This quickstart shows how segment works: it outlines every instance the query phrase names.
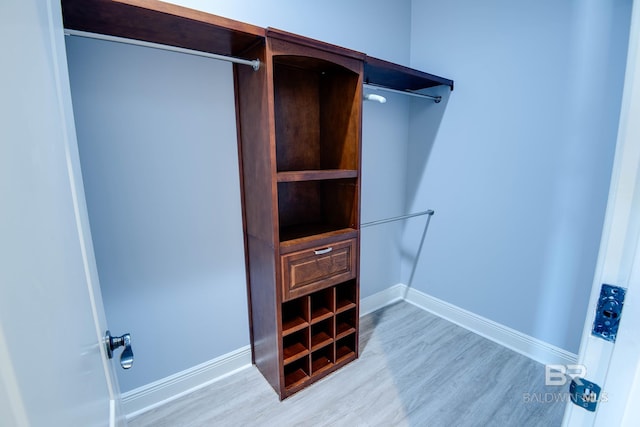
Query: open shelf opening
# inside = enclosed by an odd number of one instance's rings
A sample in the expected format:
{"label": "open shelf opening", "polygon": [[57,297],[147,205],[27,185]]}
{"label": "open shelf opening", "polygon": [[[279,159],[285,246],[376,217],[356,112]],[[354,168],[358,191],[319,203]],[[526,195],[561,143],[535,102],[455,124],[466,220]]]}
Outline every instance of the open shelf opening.
{"label": "open shelf opening", "polygon": [[348,335],[355,333],[357,324],[356,313],[356,309],[352,309],[336,315],[336,339],[339,339]]}
{"label": "open shelf opening", "polygon": [[357,98],[359,75],[339,65],[324,60],[308,57],[283,55],[274,57],[274,73],[276,146],[277,168],[278,172],[303,170],[337,169],[358,170],[358,147],[359,123],[357,103],[362,102]]}
{"label": "open shelf opening", "polygon": [[328,345],[333,343],[334,329],[334,318],[330,318],[312,326],[311,331],[311,352],[315,351]]}
{"label": "open shelf opening", "polygon": [[336,313],[341,313],[341,312],[355,308],[357,303],[356,282],[355,280],[352,280],[336,286]]}
{"label": "open shelf opening", "polygon": [[309,325],[309,302],[308,297],[303,297],[282,304],[282,325],[283,335],[288,335],[303,329]]}
{"label": "open shelf opening", "polygon": [[331,287],[317,292],[311,295],[311,318],[310,322],[313,324],[332,317],[334,312],[333,293],[335,288]]}
{"label": "open shelf opening", "polygon": [[312,353],[311,358],[311,369],[312,375],[317,374],[332,367],[334,363],[333,346],[328,346],[321,349],[317,351]]}
{"label": "open shelf opening", "polygon": [[336,342],[336,356],[335,363],[339,363],[348,359],[355,356],[356,342],[355,343],[356,335],[352,334]]}
{"label": "open shelf opening", "polygon": [[292,388],[296,386],[301,384],[308,379],[310,374],[309,369],[309,357],[307,356],[292,363],[284,367],[285,385],[286,388]]}
{"label": "open shelf opening", "polygon": [[285,365],[292,363],[301,358],[309,354],[309,342],[308,329],[305,329],[289,335],[283,338],[283,357]]}
{"label": "open shelf opening", "polygon": [[335,179],[337,180],[317,181],[283,182],[278,183],[278,202],[280,237],[280,241],[285,241],[343,229],[356,229],[358,205],[357,179]]}

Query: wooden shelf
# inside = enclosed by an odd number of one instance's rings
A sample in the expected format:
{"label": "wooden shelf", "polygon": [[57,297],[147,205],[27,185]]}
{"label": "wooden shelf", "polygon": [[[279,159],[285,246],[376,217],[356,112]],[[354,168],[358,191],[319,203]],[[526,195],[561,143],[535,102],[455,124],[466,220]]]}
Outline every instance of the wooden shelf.
{"label": "wooden shelf", "polygon": [[350,358],[355,357],[355,352],[353,348],[354,347],[346,346],[341,346],[336,349],[336,364],[340,363]]}
{"label": "wooden shelf", "polygon": [[311,324],[314,324],[330,318],[333,317],[333,312],[327,308],[325,307],[319,307],[312,312],[311,317]]}
{"label": "wooden shelf", "polygon": [[336,304],[336,314],[341,313],[347,311],[356,307],[356,303],[352,301],[348,300],[344,299],[346,300],[337,301]]}
{"label": "wooden shelf", "polygon": [[356,238],[358,234],[356,229],[352,228],[345,228],[335,229],[331,226],[327,224],[322,224],[317,223],[313,224],[305,224],[294,226],[285,227],[280,229],[281,240],[280,245],[280,253],[284,254],[308,247],[310,241],[320,244],[329,243],[333,241],[344,240],[352,238]]}
{"label": "wooden shelf", "polygon": [[327,333],[323,331],[321,331],[312,336],[311,341],[311,352],[315,351],[333,342],[333,338]]}
{"label": "wooden shelf", "polygon": [[353,334],[345,337],[336,341],[336,356],[335,363],[337,364],[345,361],[356,356],[356,343],[357,334]]}
{"label": "wooden shelf", "polygon": [[356,314],[356,310],[354,309],[350,311],[345,311],[339,314],[336,314],[336,339],[338,340],[348,335],[353,333],[356,329],[355,327],[357,323]]}
{"label": "wooden shelf", "polygon": [[223,55],[239,55],[252,46],[264,42],[266,30],[252,25],[191,9],[158,1],[142,0],[62,0],[62,7],[64,26],[67,29],[127,38]]}
{"label": "wooden shelf", "polygon": [[329,358],[323,355],[313,359],[312,364],[312,374],[316,375],[333,367],[333,364]]}
{"label": "wooden shelf", "polygon": [[356,330],[354,326],[344,323],[338,325],[336,333],[336,339],[340,339],[345,337],[355,332]]}
{"label": "wooden shelf", "polygon": [[386,87],[398,90],[417,90],[442,85],[448,85],[453,91],[454,85],[453,80],[448,79],[403,66],[376,58],[367,56],[364,66],[364,82],[368,84],[372,84]]}
{"label": "wooden shelf", "polygon": [[282,335],[285,336],[289,335],[308,327],[309,311],[309,301],[305,297],[300,299],[283,304],[281,309],[282,323]]}
{"label": "wooden shelf", "polygon": [[294,388],[302,384],[309,379],[309,375],[301,368],[299,368],[285,375],[285,388]]}
{"label": "wooden shelf", "polygon": [[322,238],[329,235],[346,235],[346,234],[357,231],[353,228],[341,226],[337,226],[330,224],[317,222],[280,227],[280,245],[285,247],[295,245]]}
{"label": "wooden shelf", "polygon": [[333,169],[329,170],[312,170],[294,171],[278,172],[277,177],[277,182],[288,182],[304,181],[325,180],[351,178],[357,178],[358,174],[358,170],[340,169]]}
{"label": "wooden shelf", "polygon": [[336,314],[344,312],[357,307],[357,299],[356,286],[354,282],[348,282],[336,288]]}
{"label": "wooden shelf", "polygon": [[301,317],[296,317],[289,320],[283,322],[282,328],[283,330],[282,334],[285,336],[293,333],[303,329],[309,326],[309,323]]}
{"label": "wooden shelf", "polygon": [[309,350],[301,343],[297,342],[284,348],[283,354],[284,364],[286,365],[291,363],[309,354]]}

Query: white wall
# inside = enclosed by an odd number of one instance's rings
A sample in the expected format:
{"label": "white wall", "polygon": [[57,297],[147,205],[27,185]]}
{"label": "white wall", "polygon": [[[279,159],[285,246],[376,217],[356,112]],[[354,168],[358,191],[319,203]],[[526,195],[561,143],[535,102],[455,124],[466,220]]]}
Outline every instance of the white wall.
{"label": "white wall", "polygon": [[336,0],[315,1],[277,0],[172,0],[168,2],[263,27],[272,27],[306,36],[362,52],[372,56],[406,65],[409,63],[410,32],[409,26],[411,9],[411,0],[388,1],[384,0],[352,0],[348,1]]}
{"label": "white wall", "polygon": [[[233,89],[231,65],[217,61],[108,42],[68,37],[67,43],[74,109],[89,213],[106,312],[112,333],[131,332],[136,360],[131,370],[118,372],[123,393],[207,361],[249,344]],[[339,3],[317,4],[314,8],[288,7],[288,1],[266,9],[261,3],[227,2],[219,7],[208,2],[209,12],[244,21],[281,28],[408,64],[410,1],[394,4],[379,5],[377,9],[363,1],[342,6],[343,14],[334,16]],[[401,214],[404,206],[405,166],[408,125],[408,102],[392,95],[384,106],[366,103],[364,109],[362,221]],[[396,225],[363,232],[362,293],[363,297],[400,282],[400,236]],[[361,14],[388,22],[384,32],[372,28]]]}
{"label": "white wall", "polygon": [[[420,157],[416,154],[425,142],[413,137],[409,150],[412,160],[407,198],[409,207],[426,204],[436,211],[412,286],[419,290],[564,349],[577,352],[597,256],[616,138],[629,25],[631,1],[601,2],[592,0],[577,2],[536,1],[514,2],[495,0],[480,3],[468,0],[433,2],[414,0],[412,4],[411,66],[454,79],[456,84],[431,149]],[[408,228],[404,244],[413,247],[419,230]],[[409,261],[402,272],[406,281],[411,266]]]}

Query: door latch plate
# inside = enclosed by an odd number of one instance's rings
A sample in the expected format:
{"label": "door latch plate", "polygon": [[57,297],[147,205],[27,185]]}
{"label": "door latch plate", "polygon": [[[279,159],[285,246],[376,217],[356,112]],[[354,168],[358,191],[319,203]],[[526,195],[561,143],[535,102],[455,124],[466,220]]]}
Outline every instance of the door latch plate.
{"label": "door latch plate", "polygon": [[573,403],[589,411],[593,412],[596,410],[597,404],[600,399],[601,387],[598,385],[582,378],[577,377],[572,379],[570,386],[570,396]]}
{"label": "door latch plate", "polygon": [[592,331],[592,335],[596,336],[611,342],[615,342],[616,338],[626,292],[626,289],[619,287],[606,284],[603,284],[597,306],[595,318]]}

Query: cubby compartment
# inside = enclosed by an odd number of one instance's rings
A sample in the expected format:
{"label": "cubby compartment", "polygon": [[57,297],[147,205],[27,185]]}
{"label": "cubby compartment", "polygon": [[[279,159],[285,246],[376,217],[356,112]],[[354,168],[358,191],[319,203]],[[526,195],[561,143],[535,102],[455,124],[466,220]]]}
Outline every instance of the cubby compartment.
{"label": "cubby compartment", "polygon": [[358,218],[358,201],[357,178],[341,179],[306,181],[279,182],[277,186],[278,190],[278,209],[280,238],[281,242],[320,234],[343,229],[356,229]]}
{"label": "cubby compartment", "polygon": [[357,324],[356,313],[356,309],[352,309],[336,315],[335,322],[336,320],[336,331],[335,336],[337,340],[347,335],[355,333]]}
{"label": "cubby compartment", "polygon": [[332,367],[334,363],[333,346],[328,346],[321,349],[312,353],[311,358],[311,374],[315,375],[319,373]]}
{"label": "cubby compartment", "polygon": [[334,321],[333,317],[316,324],[311,327],[311,351],[313,352],[319,349],[329,345],[333,343],[334,329]]}
{"label": "cubby compartment", "polygon": [[351,334],[341,339],[336,341],[336,353],[335,364],[340,363],[350,358],[355,357],[356,351],[356,334]]}
{"label": "cubby compartment", "polygon": [[309,297],[302,297],[282,304],[282,335],[288,335],[306,328],[309,324]]}
{"label": "cubby compartment", "polygon": [[309,357],[307,356],[290,364],[284,366],[285,388],[291,388],[303,384],[307,379],[308,381],[310,373],[309,368]]}
{"label": "cubby compartment", "polygon": [[304,329],[294,333],[283,337],[283,361],[285,365],[289,364],[309,354],[309,329]]}
{"label": "cubby compartment", "polygon": [[311,314],[310,323],[314,324],[333,317],[334,309],[334,288],[332,287],[314,293],[310,295],[311,303]]}
{"label": "cubby compartment", "polygon": [[286,55],[275,55],[273,59],[273,70],[277,172],[290,171],[339,169],[346,170],[357,170],[359,159],[359,144],[360,120],[359,109],[352,106],[360,103],[359,74],[326,60],[308,56]]}
{"label": "cubby compartment", "polygon": [[354,279],[343,284],[336,286],[336,313],[339,313],[355,308],[357,303],[356,281]]}

